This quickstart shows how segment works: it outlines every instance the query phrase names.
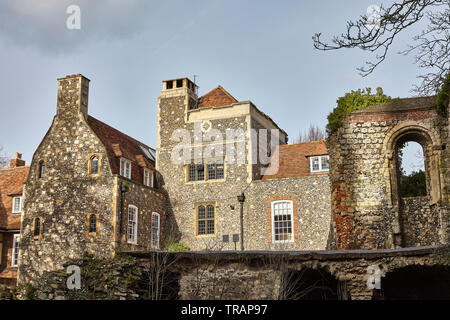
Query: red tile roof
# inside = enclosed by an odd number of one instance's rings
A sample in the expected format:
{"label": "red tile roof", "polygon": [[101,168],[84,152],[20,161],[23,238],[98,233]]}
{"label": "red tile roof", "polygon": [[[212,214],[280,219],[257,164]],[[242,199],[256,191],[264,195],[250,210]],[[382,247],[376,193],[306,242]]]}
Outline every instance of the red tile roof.
{"label": "red tile roof", "polygon": [[12,209],[12,203],[14,195],[21,195],[23,191],[23,186],[27,179],[29,173],[30,167],[28,166],[20,166],[22,167],[0,169],[0,228],[7,229],[16,229],[20,228],[20,223],[21,215],[11,215]]}
{"label": "red tile roof", "polygon": [[280,145],[275,152],[278,152],[279,158],[279,171],[274,175],[266,175],[262,177],[263,180],[296,177],[300,177],[324,174],[328,174],[327,172],[323,173],[310,173],[310,166],[309,157],[316,155],[324,155],[328,154],[325,140],[296,144],[290,144]]}
{"label": "red tile roof", "polygon": [[88,115],[88,124],[98,136],[106,148],[111,165],[113,174],[119,174],[120,168],[120,161],[118,157],[123,157],[131,161],[132,165],[131,179],[143,183],[143,165],[150,169],[154,169],[155,165],[154,161],[149,160],[141,148],[141,146],[148,149],[154,150],[143,143],[138,141],[100,121]]}
{"label": "red tile roof", "polygon": [[230,105],[233,103],[237,103],[238,101],[222,87],[219,84],[219,86],[199,98],[199,102],[198,107],[206,107],[225,106]]}

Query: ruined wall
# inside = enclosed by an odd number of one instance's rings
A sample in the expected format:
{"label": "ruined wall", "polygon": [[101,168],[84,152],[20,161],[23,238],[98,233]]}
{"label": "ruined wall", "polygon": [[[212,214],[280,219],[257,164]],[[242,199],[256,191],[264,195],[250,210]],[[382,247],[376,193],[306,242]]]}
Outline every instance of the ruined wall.
{"label": "ruined wall", "polygon": [[[54,270],[61,267],[65,260],[78,257],[85,251],[109,258],[113,252],[113,191],[114,185],[106,151],[100,141],[86,123],[84,112],[87,112],[87,79],[80,77],[59,79],[57,113],[49,130],[33,156],[29,177],[25,185],[24,209],[21,232],[21,247],[19,261],[19,283],[26,283],[46,270]],[[94,235],[88,234],[87,219],[89,214],[98,214],[98,233]],[[99,156],[99,175],[90,175],[88,169],[89,158],[93,153]],[[35,217],[41,219],[41,233],[37,236],[33,235]],[[45,164],[44,178],[39,177],[40,162]]]}
{"label": "ruined wall", "polygon": [[[389,248],[412,245],[430,245],[438,243],[448,243],[448,220],[446,195],[448,191],[448,180],[444,174],[448,165],[446,145],[448,139],[447,128],[441,124],[447,120],[437,114],[430,98],[413,98],[409,99],[395,99],[389,104],[371,107],[353,113],[345,119],[342,127],[330,136],[328,143],[330,158],[330,176],[332,188],[332,202],[333,228],[336,234],[336,247],[340,249],[375,248]],[[404,240],[405,236],[401,228],[400,198],[397,189],[397,177],[396,152],[399,142],[408,140],[417,141],[423,145],[425,156],[429,201],[427,205],[433,215],[439,215],[439,222],[427,224],[429,234],[438,235],[439,240],[421,233],[415,233],[415,239]],[[409,217],[405,221],[412,221]]]}
{"label": "ruined wall", "polygon": [[435,245],[439,243],[439,234],[435,231],[439,229],[439,210],[437,206],[430,205],[430,201],[429,197],[409,197],[401,199],[402,202],[400,210],[400,226],[403,233],[403,242],[405,247],[410,247],[428,245]]}

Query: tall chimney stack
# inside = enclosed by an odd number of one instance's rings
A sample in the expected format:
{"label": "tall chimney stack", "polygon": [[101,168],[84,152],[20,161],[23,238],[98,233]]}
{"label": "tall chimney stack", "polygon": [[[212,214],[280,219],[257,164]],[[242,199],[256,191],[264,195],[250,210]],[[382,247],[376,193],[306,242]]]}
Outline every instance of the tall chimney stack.
{"label": "tall chimney stack", "polygon": [[22,160],[22,154],[16,152],[15,154],[15,158],[10,159],[10,168],[13,168],[25,166],[25,162],[26,161]]}
{"label": "tall chimney stack", "polygon": [[70,118],[76,116],[80,113],[87,117],[88,111],[88,104],[89,84],[90,80],[80,74],[75,75],[69,75],[64,78],[58,78],[58,85],[57,110],[57,116],[63,118],[67,117]]}

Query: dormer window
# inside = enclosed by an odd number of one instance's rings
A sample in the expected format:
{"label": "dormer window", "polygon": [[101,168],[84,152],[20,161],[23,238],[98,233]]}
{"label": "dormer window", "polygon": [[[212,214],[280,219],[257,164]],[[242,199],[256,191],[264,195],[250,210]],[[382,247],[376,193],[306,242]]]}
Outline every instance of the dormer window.
{"label": "dormer window", "polygon": [[329,170],[329,164],[328,166],[329,156],[327,155],[324,155],[320,156],[316,156],[310,157],[310,171],[311,173],[322,172],[328,172]]}
{"label": "dormer window", "polygon": [[153,175],[152,171],[148,170],[149,169],[144,169],[144,171],[143,184],[150,187],[153,187]]}
{"label": "dormer window", "polygon": [[123,158],[121,158],[120,161],[120,175],[126,178],[131,179],[131,163],[130,161]]}
{"label": "dormer window", "polygon": [[22,211],[22,196],[17,196],[13,197],[13,204],[12,213],[15,214],[20,214]]}

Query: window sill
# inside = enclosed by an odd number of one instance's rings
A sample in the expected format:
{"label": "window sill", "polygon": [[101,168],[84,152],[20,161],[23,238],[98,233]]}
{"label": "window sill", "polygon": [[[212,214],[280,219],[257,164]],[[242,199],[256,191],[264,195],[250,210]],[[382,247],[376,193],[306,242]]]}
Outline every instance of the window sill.
{"label": "window sill", "polygon": [[215,232],[214,234],[196,234],[196,237],[203,238],[216,237],[216,236]]}
{"label": "window sill", "polygon": [[210,183],[215,183],[226,182],[226,181],[225,177],[224,179],[214,179],[206,180],[190,181],[186,181],[185,184],[193,184]]}

